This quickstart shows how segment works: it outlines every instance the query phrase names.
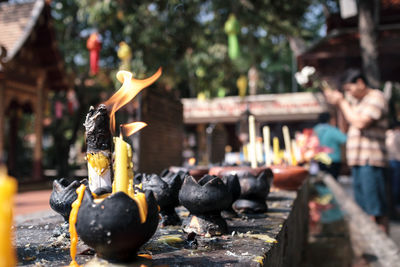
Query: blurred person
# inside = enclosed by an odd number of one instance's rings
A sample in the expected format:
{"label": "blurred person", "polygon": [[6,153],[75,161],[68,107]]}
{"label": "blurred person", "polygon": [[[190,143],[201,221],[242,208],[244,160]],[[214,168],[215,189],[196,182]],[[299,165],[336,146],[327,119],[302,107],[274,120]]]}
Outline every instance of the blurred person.
{"label": "blurred person", "polygon": [[386,132],[386,147],[388,152],[389,166],[391,182],[390,184],[391,186],[392,205],[394,209],[395,215],[397,218],[400,214],[400,124],[398,121],[394,126]]}
{"label": "blurred person", "polygon": [[318,137],[320,146],[331,148],[331,152],[327,154],[333,162],[329,165],[323,163],[319,163],[320,170],[325,171],[332,175],[337,180],[341,167],[342,160],[341,155],[341,145],[346,144],[347,136],[336,127],[334,126],[334,122],[331,117],[330,113],[326,112],[319,115],[318,124],[314,127],[314,131]]}
{"label": "blurred person", "polygon": [[338,107],[342,112],[346,120],[349,124],[349,129],[347,135],[346,153],[348,164],[352,169],[354,195],[357,203],[366,213],[370,215],[383,230],[388,234],[388,221],[386,205],[385,183],[384,170],[387,164],[387,156],[385,144],[385,133],[388,126],[388,106],[386,101],[382,92],[376,89],[373,89],[368,86],[365,78],[359,70],[349,69],[342,78],[342,86],[349,99],[345,99],[343,93],[337,90],[328,89],[324,90],[325,97],[329,103]]}

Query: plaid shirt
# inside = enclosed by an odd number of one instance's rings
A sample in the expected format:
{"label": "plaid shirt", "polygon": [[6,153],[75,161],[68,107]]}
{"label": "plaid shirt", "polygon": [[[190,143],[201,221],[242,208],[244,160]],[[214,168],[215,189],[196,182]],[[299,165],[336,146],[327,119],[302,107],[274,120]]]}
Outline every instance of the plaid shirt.
{"label": "plaid shirt", "polygon": [[348,136],[346,148],[348,165],[353,166],[361,166],[368,165],[380,167],[386,166],[387,159],[385,143],[385,133],[388,127],[388,105],[381,91],[373,89],[368,92],[369,93],[360,100],[353,99],[349,101],[355,112],[358,114],[370,117],[372,121],[365,129],[359,129],[351,125],[350,126],[348,132]]}

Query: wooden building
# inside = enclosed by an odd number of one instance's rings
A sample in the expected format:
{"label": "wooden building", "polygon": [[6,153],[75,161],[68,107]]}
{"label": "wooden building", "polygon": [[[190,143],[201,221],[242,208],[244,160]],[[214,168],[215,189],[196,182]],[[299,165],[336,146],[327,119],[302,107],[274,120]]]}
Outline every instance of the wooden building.
{"label": "wooden building", "polygon": [[[184,114],[184,119],[186,136],[185,149],[196,152],[192,156],[196,158],[199,164],[204,164],[222,162],[225,154],[225,149],[228,145],[234,152],[238,152],[248,136],[241,133],[248,133],[248,126],[247,117],[245,115],[247,111],[255,116],[257,136],[262,136],[261,127],[268,125],[271,129],[271,136],[280,138],[283,144],[282,129],[282,125],[287,125],[290,129],[293,137],[295,131],[300,131],[305,128],[311,128],[317,121],[319,114],[328,111],[328,107],[321,93],[302,92],[304,93],[275,94],[247,96],[243,98],[232,96],[207,100],[189,99],[182,99]],[[190,139],[194,139],[191,143]]]}
{"label": "wooden building", "polygon": [[[0,159],[7,161],[8,169],[11,174],[17,169],[16,162],[17,153],[27,153],[23,151],[16,151],[17,143],[18,120],[20,112],[32,112],[35,118],[34,129],[35,143],[33,151],[33,163],[32,178],[37,180],[42,178],[42,143],[44,110],[48,92],[52,90],[65,90],[70,86],[65,76],[63,61],[57,47],[48,1],[42,0],[30,1],[32,2],[10,3],[0,3],[0,44],[1,48],[0,69]],[[7,142],[8,151],[4,149]]]}
{"label": "wooden building", "polygon": [[133,140],[134,156],[134,163],[135,169],[140,172],[151,173],[159,173],[163,170],[171,166],[180,166],[182,162],[183,136],[184,127],[183,118],[183,106],[179,98],[173,93],[161,87],[153,86],[142,91],[139,97],[140,107],[137,111],[136,121],[141,121],[145,122],[149,125],[137,133],[131,136]]}
{"label": "wooden building", "polygon": [[[342,73],[349,68],[361,68],[362,65],[360,43],[358,29],[358,20],[357,16],[342,19],[339,14],[332,14],[327,20],[327,35],[308,49],[303,53],[297,57],[299,70],[305,66],[314,66],[317,70],[321,77],[323,77],[338,85],[339,79]],[[378,26],[378,59],[381,81],[400,81],[400,77],[398,74],[400,71],[400,2],[396,0],[381,0],[379,25]]]}

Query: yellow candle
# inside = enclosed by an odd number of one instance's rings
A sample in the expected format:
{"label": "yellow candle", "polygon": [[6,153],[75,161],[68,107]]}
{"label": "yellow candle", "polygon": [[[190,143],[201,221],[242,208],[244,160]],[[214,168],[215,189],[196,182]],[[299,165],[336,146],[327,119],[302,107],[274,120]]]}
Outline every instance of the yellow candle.
{"label": "yellow candle", "polygon": [[282,127],[283,134],[285,146],[285,149],[287,161],[291,166],[292,164],[292,156],[291,141],[289,131],[289,129],[286,125]]}
{"label": "yellow candle", "polygon": [[292,163],[293,165],[297,165],[297,150],[298,150],[297,148],[296,141],[294,140],[291,141],[292,147]]}
{"label": "yellow candle", "polygon": [[256,168],[257,166],[256,144],[256,136],[255,119],[253,115],[250,115],[249,118],[249,135],[250,147],[249,151],[251,166],[252,168]]}
{"label": "yellow candle", "polygon": [[132,157],[132,148],[129,144],[127,148],[128,166],[128,194],[131,195],[134,193],[134,185],[133,178],[134,178]]}
{"label": "yellow candle", "polygon": [[128,148],[129,144],[124,141],[123,141],[122,137],[114,137],[115,151],[115,172],[114,177],[115,181],[115,192],[119,192],[121,191],[127,194],[128,194],[129,178],[128,173],[129,165],[130,165],[128,161]]}
{"label": "yellow candle", "polygon": [[263,129],[264,147],[265,158],[265,162],[266,166],[270,166],[271,165],[270,148],[270,129],[268,126],[264,126]]}
{"label": "yellow candle", "polygon": [[243,147],[243,153],[244,161],[247,162],[249,161],[248,146],[248,144],[244,144]]}
{"label": "yellow candle", "polygon": [[279,141],[278,137],[274,137],[273,140],[273,145],[274,161],[273,159],[274,165],[279,165],[280,163],[280,154]]}
{"label": "yellow candle", "polygon": [[15,179],[8,176],[5,167],[0,166],[0,238],[0,266],[9,267],[16,266],[16,262],[17,264],[15,251],[12,244],[13,235],[12,231],[13,215],[13,197],[17,190],[17,183]]}
{"label": "yellow candle", "polygon": [[146,198],[144,193],[140,192],[135,192],[133,186],[133,172],[132,153],[132,149],[130,145],[124,141],[123,141],[122,137],[114,137],[115,149],[115,170],[113,188],[113,193],[122,191],[128,195],[136,202],[139,212],[141,223],[143,223],[146,221],[148,209]]}

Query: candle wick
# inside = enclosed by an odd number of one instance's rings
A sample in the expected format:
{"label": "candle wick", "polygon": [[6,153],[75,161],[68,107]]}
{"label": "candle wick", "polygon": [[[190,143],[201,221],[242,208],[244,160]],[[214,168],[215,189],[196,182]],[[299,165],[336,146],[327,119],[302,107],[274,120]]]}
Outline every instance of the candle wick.
{"label": "candle wick", "polygon": [[123,136],[123,124],[120,124],[120,137],[122,140]]}

